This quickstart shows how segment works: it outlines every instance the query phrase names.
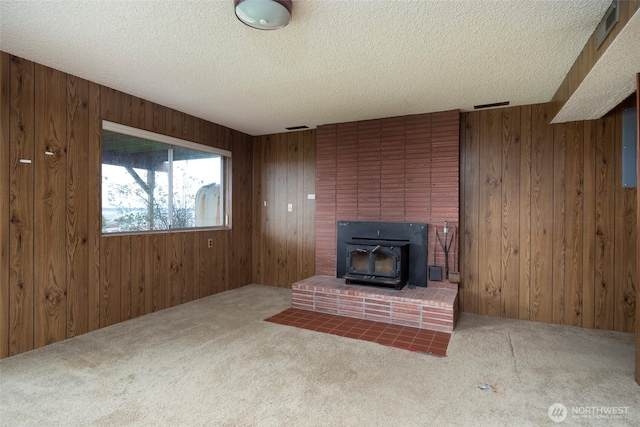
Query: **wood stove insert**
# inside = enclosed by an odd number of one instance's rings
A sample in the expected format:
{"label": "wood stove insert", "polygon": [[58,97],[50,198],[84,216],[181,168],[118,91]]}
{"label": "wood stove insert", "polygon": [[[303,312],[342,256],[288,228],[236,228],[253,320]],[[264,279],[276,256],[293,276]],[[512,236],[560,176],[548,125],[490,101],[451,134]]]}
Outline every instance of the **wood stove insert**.
{"label": "wood stove insert", "polygon": [[361,284],[392,287],[396,289],[402,289],[405,285],[426,287],[427,241],[427,224],[411,223],[372,222],[352,221],[339,221],[337,232],[337,278],[344,278],[347,284]]}

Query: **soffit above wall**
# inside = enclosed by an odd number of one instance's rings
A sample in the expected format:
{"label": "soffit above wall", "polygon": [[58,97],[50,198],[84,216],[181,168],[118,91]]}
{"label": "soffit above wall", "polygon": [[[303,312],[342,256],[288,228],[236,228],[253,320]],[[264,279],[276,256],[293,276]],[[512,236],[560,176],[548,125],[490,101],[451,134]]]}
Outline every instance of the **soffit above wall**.
{"label": "soffit above wall", "polygon": [[558,123],[582,120],[590,120],[600,118],[619,104],[636,90],[636,75],[640,70],[640,9],[633,16],[596,63],[553,120],[552,123]]}

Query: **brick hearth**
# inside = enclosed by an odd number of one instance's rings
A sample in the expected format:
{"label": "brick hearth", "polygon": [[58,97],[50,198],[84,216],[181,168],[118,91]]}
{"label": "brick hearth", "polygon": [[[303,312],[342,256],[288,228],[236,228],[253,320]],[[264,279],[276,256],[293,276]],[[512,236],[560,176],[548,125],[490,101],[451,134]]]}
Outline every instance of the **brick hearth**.
{"label": "brick hearth", "polygon": [[322,275],[317,275],[292,284],[293,308],[333,314],[344,316],[449,333],[453,332],[458,312],[458,290],[433,286],[398,290],[380,287],[352,285],[346,285],[343,279]]}

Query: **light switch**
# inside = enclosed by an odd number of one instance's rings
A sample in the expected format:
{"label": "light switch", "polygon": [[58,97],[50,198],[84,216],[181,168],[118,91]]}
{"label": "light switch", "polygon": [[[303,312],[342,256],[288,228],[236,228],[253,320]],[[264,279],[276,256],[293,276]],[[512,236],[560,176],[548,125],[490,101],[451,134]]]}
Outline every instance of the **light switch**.
{"label": "light switch", "polygon": [[287,206],[287,208],[288,212],[292,212],[293,210],[293,206],[290,202]]}

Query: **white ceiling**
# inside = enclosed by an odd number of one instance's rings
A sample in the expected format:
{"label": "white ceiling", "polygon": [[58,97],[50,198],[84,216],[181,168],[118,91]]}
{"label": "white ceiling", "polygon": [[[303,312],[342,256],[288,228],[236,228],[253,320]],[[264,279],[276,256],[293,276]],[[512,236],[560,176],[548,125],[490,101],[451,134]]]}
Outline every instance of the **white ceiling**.
{"label": "white ceiling", "polygon": [[549,102],[604,13],[612,0],[412,1],[327,1],[294,1],[292,22],[282,30],[262,31],[243,26],[233,14],[233,0],[201,1],[46,1],[0,0],[0,49],[122,91],[254,135],[284,132],[286,127],[332,123],[456,109],[469,110],[475,105],[509,100],[514,105]]}

